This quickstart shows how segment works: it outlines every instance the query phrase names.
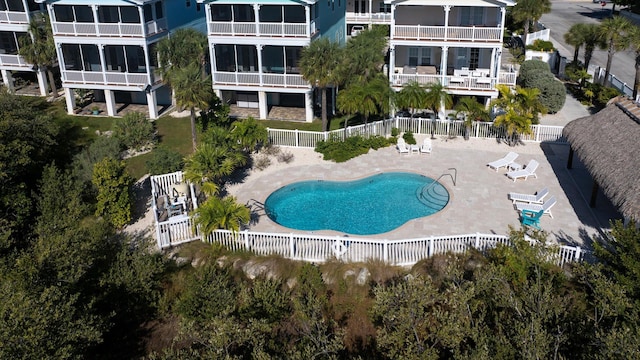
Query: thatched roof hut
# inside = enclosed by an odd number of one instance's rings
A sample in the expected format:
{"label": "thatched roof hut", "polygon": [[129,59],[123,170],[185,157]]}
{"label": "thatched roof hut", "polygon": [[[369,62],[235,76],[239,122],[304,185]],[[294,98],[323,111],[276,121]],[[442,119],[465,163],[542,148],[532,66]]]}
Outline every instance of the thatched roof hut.
{"label": "thatched roof hut", "polygon": [[571,145],[572,153],[575,152],[604,193],[626,219],[640,220],[640,106],[625,98],[619,97],[611,100],[606,108],[593,115],[573,120],[564,127],[563,134]]}

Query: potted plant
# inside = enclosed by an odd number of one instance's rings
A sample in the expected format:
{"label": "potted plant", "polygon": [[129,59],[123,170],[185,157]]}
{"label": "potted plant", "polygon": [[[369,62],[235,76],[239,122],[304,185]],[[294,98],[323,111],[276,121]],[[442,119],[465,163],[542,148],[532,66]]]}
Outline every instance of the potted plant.
{"label": "potted plant", "polygon": [[100,111],[100,108],[97,106],[93,106],[91,109],[93,115],[99,115]]}

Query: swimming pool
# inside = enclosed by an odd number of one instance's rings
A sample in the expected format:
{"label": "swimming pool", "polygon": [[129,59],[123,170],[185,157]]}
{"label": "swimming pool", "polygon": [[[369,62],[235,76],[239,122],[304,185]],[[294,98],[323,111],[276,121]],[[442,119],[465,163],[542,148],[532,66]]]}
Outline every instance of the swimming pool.
{"label": "swimming pool", "polygon": [[356,235],[368,235],[384,233],[397,228],[410,220],[431,215],[443,209],[449,201],[449,194],[445,187],[428,177],[411,173],[393,172],[379,174],[359,180],[344,182],[315,180],[294,183],[283,187],[273,192],[265,201],[265,210],[270,219],[283,226],[299,230],[333,230]]}

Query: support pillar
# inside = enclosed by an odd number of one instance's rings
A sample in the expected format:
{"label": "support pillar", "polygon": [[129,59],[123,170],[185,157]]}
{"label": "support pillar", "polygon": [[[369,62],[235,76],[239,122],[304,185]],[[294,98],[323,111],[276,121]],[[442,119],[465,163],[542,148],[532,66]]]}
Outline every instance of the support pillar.
{"label": "support pillar", "polygon": [[13,93],[14,91],[14,84],[12,76],[10,71],[6,70],[2,69],[4,70],[0,70],[2,77],[4,85],[6,86],[9,92]]}
{"label": "support pillar", "polygon": [[151,90],[147,92],[146,91],[147,105],[148,103],[149,118],[152,119],[157,119],[159,114],[158,113],[157,100],[156,91],[155,90]]}
{"label": "support pillar", "polygon": [[590,205],[591,208],[595,208],[596,206],[596,201],[599,188],[599,187],[596,181],[594,179],[593,183],[589,206]]}
{"label": "support pillar", "polygon": [[267,92],[263,91],[259,91],[258,93],[259,107],[259,113],[260,119],[267,119],[268,115]]}
{"label": "support pillar", "polygon": [[390,34],[390,39],[393,39],[395,34],[395,16],[396,4],[392,4],[391,7],[391,15]]}
{"label": "support pillar", "polygon": [[46,74],[46,72],[41,70],[42,69],[38,69],[37,71],[36,69],[36,74],[41,96],[47,96],[48,94],[48,84]]}
{"label": "support pillar", "polygon": [[496,48],[492,48],[490,68],[490,76],[493,77],[497,77],[496,64],[498,64],[498,68],[500,63],[496,63],[497,50]]}
{"label": "support pillar", "polygon": [[305,93],[305,108],[306,122],[312,122],[314,118],[313,99],[313,91],[308,91],[310,92]]}
{"label": "support pillar", "polygon": [[395,74],[395,45],[390,45],[389,56],[389,80],[392,85],[395,85],[393,81],[393,77]]}
{"label": "support pillar", "polygon": [[116,114],[116,109],[114,91],[112,90],[104,90],[106,106],[107,110],[107,114],[110,116],[115,116]]}
{"label": "support pillar", "polygon": [[222,101],[224,102],[224,99],[222,97],[222,91],[219,89],[213,89],[214,94]]}
{"label": "support pillar", "polygon": [[441,49],[441,70],[440,68],[441,76],[441,84],[445,86],[447,85],[446,80],[447,71],[448,53],[448,47],[446,46],[442,46]]}
{"label": "support pillar", "polygon": [[450,11],[452,7],[451,5],[445,5],[443,6],[445,15],[444,22],[444,30],[445,34],[444,37],[445,41],[447,40],[448,36],[448,28]]}
{"label": "support pillar", "polygon": [[74,113],[75,107],[76,106],[75,95],[73,89],[65,87],[64,89],[63,87],[67,109],[67,113],[71,115],[75,114]]}

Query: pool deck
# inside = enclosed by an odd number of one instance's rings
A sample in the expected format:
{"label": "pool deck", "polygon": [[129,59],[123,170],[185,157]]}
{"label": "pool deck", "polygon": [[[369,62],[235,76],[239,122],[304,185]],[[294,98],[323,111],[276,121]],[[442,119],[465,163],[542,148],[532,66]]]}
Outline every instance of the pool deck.
{"label": "pool deck", "polygon": [[[279,188],[296,181],[319,179],[328,180],[352,180],[383,172],[402,171],[422,174],[435,179],[452,168],[458,169],[455,187],[450,177],[443,177],[440,181],[450,192],[450,202],[440,213],[410,221],[395,230],[382,234],[366,236],[348,235],[352,237],[387,239],[406,239],[432,236],[483,233],[507,234],[509,225],[520,228],[519,215],[508,198],[508,192],[516,192],[533,194],[544,187],[549,187],[549,196],[556,196],[558,202],[551,210],[553,218],[545,214],[541,220],[541,227],[548,235],[548,239],[563,245],[574,245],[590,248],[592,239],[609,229],[609,219],[620,219],[621,215],[603,194],[599,192],[596,208],[589,208],[588,201],[591,195],[592,183],[591,177],[575,156],[571,171],[566,168],[569,146],[564,144],[528,143],[514,147],[498,143],[493,139],[473,139],[466,141],[461,138],[449,139],[443,137],[433,140],[433,152],[429,154],[399,154],[394,147],[387,147],[350,160],[344,163],[323,162],[317,159],[320,155],[309,149],[286,149],[296,156],[313,156],[317,161],[311,165],[290,164],[274,171],[254,172],[230,192],[242,203],[264,202],[270,193]],[[501,169],[497,172],[487,167],[487,163],[501,158],[510,150],[520,154],[516,162],[524,165],[532,158],[540,163],[536,178],[514,181],[506,177],[506,170]],[[253,231],[291,233],[309,233],[333,235],[346,235],[336,231],[300,231],[283,227],[275,223],[261,211],[249,228]],[[416,138],[420,144],[424,136],[420,136]]]}

